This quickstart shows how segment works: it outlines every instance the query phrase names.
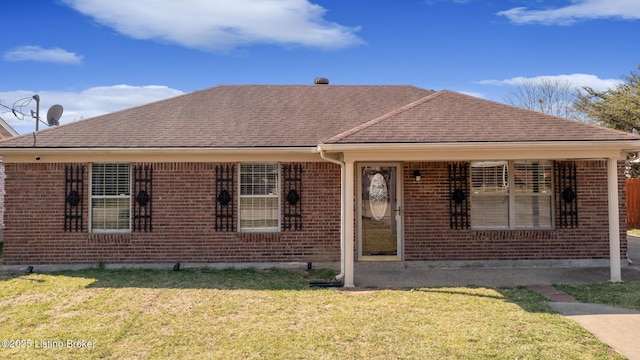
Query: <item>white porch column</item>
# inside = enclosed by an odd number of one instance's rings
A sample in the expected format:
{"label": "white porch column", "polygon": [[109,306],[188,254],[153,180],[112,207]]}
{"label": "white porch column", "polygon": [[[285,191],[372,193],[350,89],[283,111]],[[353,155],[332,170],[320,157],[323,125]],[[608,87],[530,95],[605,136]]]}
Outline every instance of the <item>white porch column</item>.
{"label": "white porch column", "polygon": [[619,210],[618,187],[618,177],[617,158],[607,158],[608,202],[609,239],[610,247],[610,272],[611,276],[610,281],[615,282],[621,282],[621,276],[620,242]]}
{"label": "white porch column", "polygon": [[345,266],[345,270],[344,287],[355,287],[354,280],[354,246],[355,242],[354,235],[354,220],[355,203],[354,199],[355,187],[355,178],[354,161],[350,160],[345,162],[345,168],[346,176],[344,216],[345,226],[345,244],[344,248]]}

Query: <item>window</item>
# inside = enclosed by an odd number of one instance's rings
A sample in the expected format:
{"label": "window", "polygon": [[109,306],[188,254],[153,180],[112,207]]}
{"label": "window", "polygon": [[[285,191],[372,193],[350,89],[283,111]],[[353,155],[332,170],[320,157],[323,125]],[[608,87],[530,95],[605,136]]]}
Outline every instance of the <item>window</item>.
{"label": "window", "polygon": [[93,164],[91,176],[91,225],[92,231],[101,232],[130,232],[130,164]]}
{"label": "window", "polygon": [[516,228],[526,228],[530,229],[547,228],[552,228],[552,203],[551,162],[533,161],[517,161],[513,163],[514,173],[515,221]]}
{"label": "window", "polygon": [[552,191],[551,174],[552,165],[550,161],[484,161],[471,163],[471,219],[472,227],[478,229],[550,229],[553,225]]}
{"label": "window", "polygon": [[509,204],[508,181],[508,163],[505,161],[497,161],[495,162],[473,162],[471,165],[471,185],[472,189],[471,206],[471,223],[473,228],[509,228]]}
{"label": "window", "polygon": [[279,216],[280,212],[279,205],[279,168],[278,164],[240,164],[240,176],[239,227],[240,231],[277,231],[280,225]]}

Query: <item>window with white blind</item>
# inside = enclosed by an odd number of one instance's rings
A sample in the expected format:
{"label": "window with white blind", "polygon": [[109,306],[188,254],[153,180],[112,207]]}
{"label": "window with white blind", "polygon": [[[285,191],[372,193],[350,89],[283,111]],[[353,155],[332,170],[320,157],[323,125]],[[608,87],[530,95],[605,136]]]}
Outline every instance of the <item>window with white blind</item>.
{"label": "window with white blind", "polygon": [[553,205],[552,167],[552,163],[548,161],[537,161],[484,161],[471,163],[471,223],[473,228],[478,229],[550,229],[553,225]]}
{"label": "window with white blind", "polygon": [[94,232],[126,232],[130,231],[130,164],[119,163],[117,164],[92,164],[91,173],[91,230]]}
{"label": "window with white blind", "polygon": [[239,231],[266,231],[278,231],[280,227],[279,182],[279,168],[278,164],[263,163],[253,163],[251,164],[240,164],[240,169],[239,184],[240,188],[239,207]]}

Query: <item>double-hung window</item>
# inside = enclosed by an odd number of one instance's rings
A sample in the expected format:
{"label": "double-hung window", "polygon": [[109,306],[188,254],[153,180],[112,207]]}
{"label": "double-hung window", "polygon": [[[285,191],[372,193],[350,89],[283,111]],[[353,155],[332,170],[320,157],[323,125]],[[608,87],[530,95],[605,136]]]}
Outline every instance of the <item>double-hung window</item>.
{"label": "double-hung window", "polygon": [[279,168],[278,164],[266,163],[248,163],[244,164],[240,164],[240,190],[239,213],[239,231],[254,232],[262,231],[267,232],[278,231],[280,226],[279,183]]}
{"label": "double-hung window", "polygon": [[484,161],[471,163],[471,219],[472,227],[476,229],[549,229],[553,227],[552,170],[552,163],[548,161]]}
{"label": "double-hung window", "polygon": [[109,164],[97,164],[92,164],[91,179],[91,227],[93,232],[126,232],[130,231],[130,209],[131,205],[130,198],[130,165],[125,163]]}

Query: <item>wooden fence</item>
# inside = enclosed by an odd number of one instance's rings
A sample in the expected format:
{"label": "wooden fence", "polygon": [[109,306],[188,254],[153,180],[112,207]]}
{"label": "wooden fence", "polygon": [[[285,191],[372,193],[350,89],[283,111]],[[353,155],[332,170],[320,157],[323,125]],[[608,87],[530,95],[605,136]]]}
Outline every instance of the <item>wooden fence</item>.
{"label": "wooden fence", "polygon": [[640,228],[640,178],[626,178],[626,191],[627,229],[635,229]]}

